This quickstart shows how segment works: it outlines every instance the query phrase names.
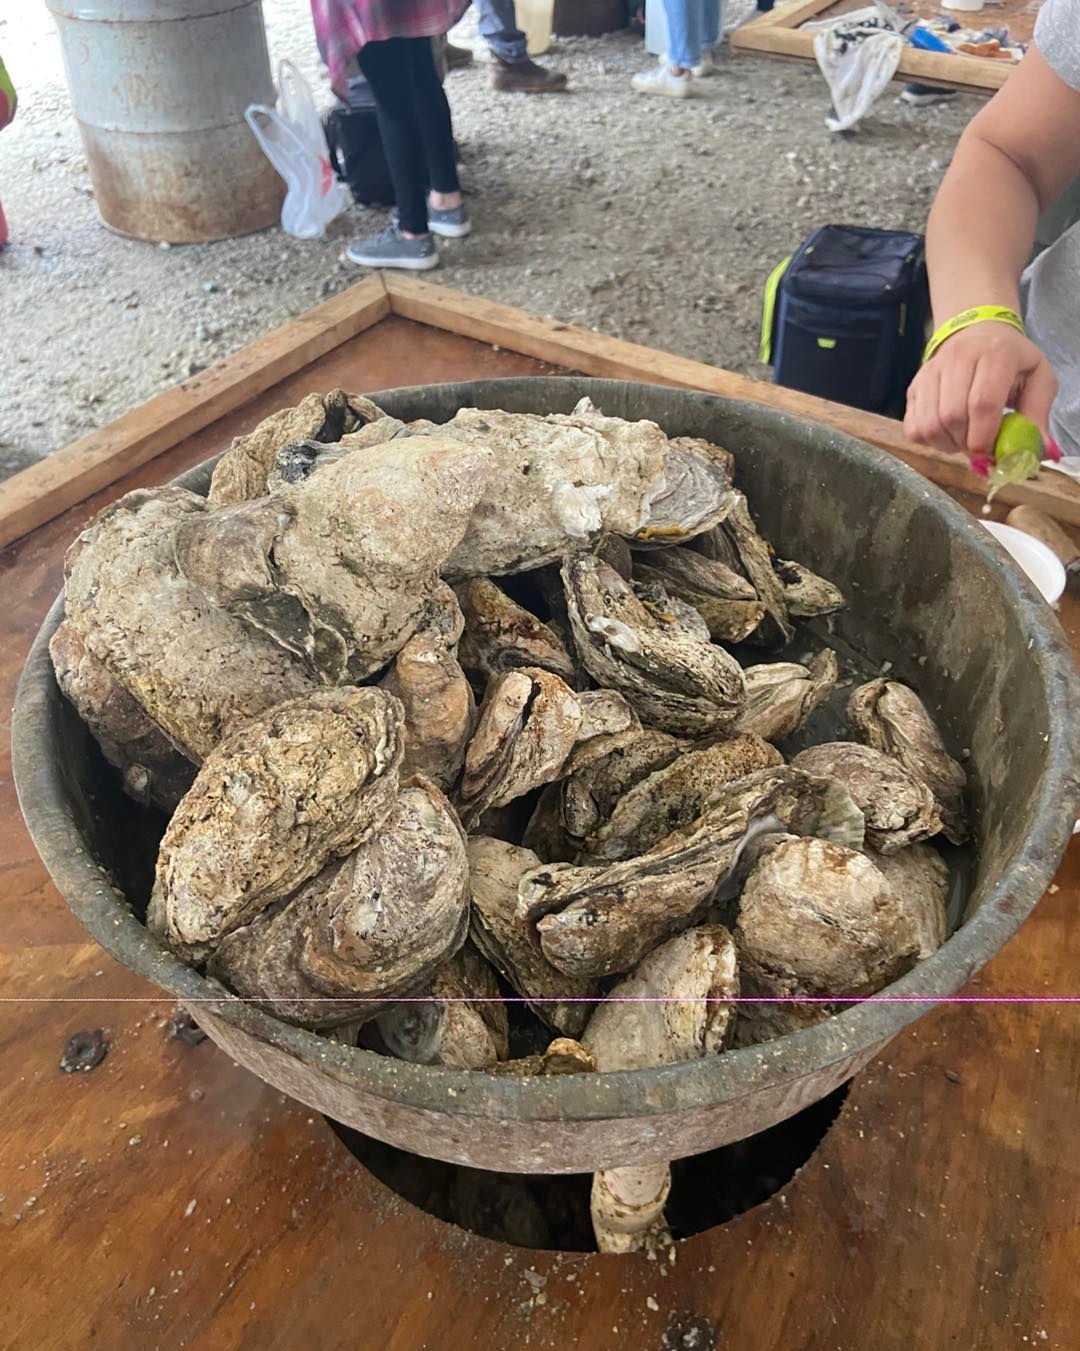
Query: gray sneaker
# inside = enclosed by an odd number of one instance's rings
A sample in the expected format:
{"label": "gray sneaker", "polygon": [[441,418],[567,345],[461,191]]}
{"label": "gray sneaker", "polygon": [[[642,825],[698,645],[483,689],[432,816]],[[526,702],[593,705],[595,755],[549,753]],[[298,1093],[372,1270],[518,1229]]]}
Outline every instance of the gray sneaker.
{"label": "gray sneaker", "polygon": [[346,257],[358,265],[370,268],[395,268],[420,271],[433,269],[439,265],[439,254],[432,234],[416,239],[402,237],[396,224],[392,224],[375,236],[355,242],[346,249]]}
{"label": "gray sneaker", "polygon": [[[427,208],[429,230],[436,235],[448,238],[462,238],[470,234],[472,228],[467,208],[463,203],[457,207],[445,209],[436,209],[429,204]],[[395,227],[399,225],[399,217],[396,208],[391,213],[391,224]]]}

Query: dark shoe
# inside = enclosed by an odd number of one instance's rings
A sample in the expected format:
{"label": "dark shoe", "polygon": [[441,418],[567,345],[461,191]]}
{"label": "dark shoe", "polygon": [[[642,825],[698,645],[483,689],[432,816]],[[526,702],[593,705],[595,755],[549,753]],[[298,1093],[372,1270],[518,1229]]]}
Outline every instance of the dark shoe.
{"label": "dark shoe", "polygon": [[376,236],[355,242],[346,249],[346,257],[356,264],[373,269],[394,268],[417,271],[429,270],[438,266],[439,256],[433,237],[429,234],[417,239],[408,239],[401,235],[396,225],[392,224]]}
{"label": "dark shoe", "polygon": [[900,96],[902,100],[914,106],[930,106],[950,101],[956,98],[958,91],[954,89],[946,89],[915,83],[909,83],[905,87]]}
{"label": "dark shoe", "polygon": [[563,73],[547,69],[529,59],[519,62],[511,62],[495,57],[491,82],[494,89],[501,92],[547,93],[564,91],[567,85],[567,77]]}
{"label": "dark shoe", "polygon": [[474,54],[470,49],[447,43],[445,50],[445,56],[449,70],[459,69],[471,65],[474,60]]}

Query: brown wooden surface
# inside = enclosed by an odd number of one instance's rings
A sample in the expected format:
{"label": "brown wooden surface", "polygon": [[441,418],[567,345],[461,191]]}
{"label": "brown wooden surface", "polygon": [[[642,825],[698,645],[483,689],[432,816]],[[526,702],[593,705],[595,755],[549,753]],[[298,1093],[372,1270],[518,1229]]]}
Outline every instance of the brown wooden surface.
{"label": "brown wooden surface", "polygon": [[[814,62],[813,32],[799,27],[805,23],[863,7],[862,0],[793,0],[733,30],[730,43],[736,51]],[[992,93],[1004,83],[1015,62],[977,57],[961,53],[941,53],[922,50],[909,45],[904,47],[894,80],[913,81],[973,92]],[[955,17],[967,27],[994,27],[1005,21],[1002,6],[987,4],[980,13],[956,13]],[[906,17],[916,10],[927,17],[944,12],[930,0],[915,0],[914,4],[891,6]],[[1005,7],[1024,6],[1028,0],[1004,0]],[[1017,16],[1016,34],[1027,27]]]}
{"label": "brown wooden surface", "polygon": [[[1080,1091],[1080,1009],[1051,1005],[953,1005],[925,1017],[855,1082],[843,1111],[815,1156],[776,1197],[733,1222],[681,1244],[673,1270],[642,1259],[541,1253],[502,1247],[429,1219],[392,1195],[349,1157],[325,1123],[237,1068],[208,1041],[191,1049],[165,1035],[170,1004],[90,944],[46,879],[13,800],[6,722],[0,761],[0,995],[0,1121],[0,1244],[5,1279],[0,1347],[274,1351],[450,1351],[587,1348],[591,1351],[754,1351],[777,1346],[799,1351],[1073,1348],[1080,1316],[1080,1163],[1072,1143]],[[0,612],[0,696],[9,711],[24,651],[58,587],[63,547],[100,501],[138,482],[160,481],[205,456],[269,409],[340,381],[355,388],[544,370],[534,362],[392,319],[111,490],[0,555],[6,604]],[[969,993],[1080,992],[1080,851],[1074,845],[1052,893]],[[73,1031],[105,1027],[113,1046],[102,1066],[86,1075],[61,1075],[57,1060]],[[1069,597],[1062,614],[1074,642],[1080,642],[1080,607]],[[547,1278],[544,1305],[535,1304],[529,1270]]]}

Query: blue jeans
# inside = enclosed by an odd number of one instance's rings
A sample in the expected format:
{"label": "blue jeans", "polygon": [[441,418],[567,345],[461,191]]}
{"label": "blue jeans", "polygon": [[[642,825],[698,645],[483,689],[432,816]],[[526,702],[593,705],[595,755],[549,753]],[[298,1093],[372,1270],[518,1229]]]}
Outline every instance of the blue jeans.
{"label": "blue jeans", "polygon": [[475,0],[479,18],[477,29],[497,58],[512,63],[521,63],[527,59],[526,35],[517,28],[514,0]]}
{"label": "blue jeans", "polygon": [[663,0],[668,33],[667,57],[670,64],[688,69],[700,64],[704,51],[714,49],[720,41],[720,0]]}

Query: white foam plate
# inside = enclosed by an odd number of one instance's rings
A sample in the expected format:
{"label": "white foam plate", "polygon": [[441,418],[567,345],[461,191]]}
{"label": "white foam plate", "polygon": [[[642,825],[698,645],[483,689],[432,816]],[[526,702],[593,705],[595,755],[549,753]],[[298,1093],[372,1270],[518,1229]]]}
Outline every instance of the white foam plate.
{"label": "white foam plate", "polygon": [[1066,576],[1064,567],[1052,550],[1041,541],[1016,528],[1001,523],[985,520],[980,523],[993,535],[1035,585],[1050,605],[1056,605],[1065,590]]}

